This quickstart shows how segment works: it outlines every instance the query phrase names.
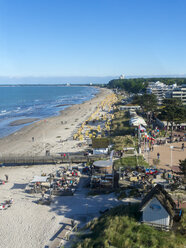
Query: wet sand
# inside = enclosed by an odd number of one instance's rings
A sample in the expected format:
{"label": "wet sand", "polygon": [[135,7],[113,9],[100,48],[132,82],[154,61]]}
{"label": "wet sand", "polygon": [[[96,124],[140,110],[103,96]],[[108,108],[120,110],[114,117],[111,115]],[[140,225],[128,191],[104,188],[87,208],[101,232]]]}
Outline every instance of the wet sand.
{"label": "wet sand", "polygon": [[10,123],[9,125],[12,126],[17,126],[25,124],[31,123],[38,120],[38,118],[28,118],[26,119],[22,119],[16,120]]}

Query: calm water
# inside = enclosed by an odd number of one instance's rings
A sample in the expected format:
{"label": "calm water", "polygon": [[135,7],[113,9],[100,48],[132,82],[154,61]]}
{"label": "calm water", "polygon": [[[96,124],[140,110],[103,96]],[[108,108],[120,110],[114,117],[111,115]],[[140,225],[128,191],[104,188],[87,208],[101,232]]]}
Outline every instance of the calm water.
{"label": "calm water", "polygon": [[[4,87],[0,87],[0,94],[1,98],[0,105],[0,137],[3,137],[16,131],[26,125],[14,126],[9,126],[10,123],[15,120],[29,118],[36,118],[43,119],[47,117],[58,115],[60,110],[62,110],[71,105],[81,103],[90,99],[99,91],[92,87],[80,86],[82,87],[76,86],[19,86],[6,86]],[[64,106],[58,106],[60,105],[66,105]]]}

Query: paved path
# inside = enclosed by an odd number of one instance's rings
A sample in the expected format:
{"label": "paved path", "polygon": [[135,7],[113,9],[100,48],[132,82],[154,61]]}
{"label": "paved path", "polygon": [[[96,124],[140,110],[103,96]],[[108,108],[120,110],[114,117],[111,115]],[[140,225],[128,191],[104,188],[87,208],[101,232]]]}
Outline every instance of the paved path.
{"label": "paved path", "polygon": [[149,152],[149,155],[146,151],[144,154],[145,157],[147,161],[149,161],[150,164],[153,165],[153,159],[157,159],[157,153],[161,154],[160,155],[160,163],[159,167],[163,168],[167,168],[167,165],[170,169],[171,163],[171,151],[170,146],[171,146],[175,147],[172,150],[172,166],[179,165],[179,160],[184,160],[186,157],[186,141],[185,143],[185,147],[184,152],[181,148],[181,146],[183,142],[177,142],[179,143],[174,143],[170,144],[170,143],[163,145],[155,145],[154,147],[154,151]]}

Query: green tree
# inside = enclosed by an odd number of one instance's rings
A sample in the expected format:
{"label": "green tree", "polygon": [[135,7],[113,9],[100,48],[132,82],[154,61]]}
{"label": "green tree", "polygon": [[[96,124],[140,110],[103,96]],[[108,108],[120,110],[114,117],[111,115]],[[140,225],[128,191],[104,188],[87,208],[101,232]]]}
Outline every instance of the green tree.
{"label": "green tree", "polygon": [[134,79],[115,79],[111,80],[108,84],[108,88],[117,88],[121,90],[124,90],[129,93],[138,93],[143,91],[144,92],[148,84],[148,82],[146,82],[146,79],[140,78],[136,78]]}
{"label": "green tree", "polygon": [[138,93],[142,91],[145,92],[145,90],[149,82],[154,82],[159,81],[168,85],[171,85],[176,83],[177,85],[186,84],[186,78],[133,78],[131,79],[114,79],[110,81],[109,82],[107,86],[109,88],[114,88],[123,89],[128,92],[134,93]]}
{"label": "green tree", "polygon": [[186,118],[186,109],[178,99],[171,98],[169,99],[164,99],[163,102],[163,107],[159,116],[160,119],[166,121],[167,121],[167,131],[168,129],[169,122],[171,125],[171,135],[170,140],[172,143],[172,138],[173,128],[174,124],[184,122]]}
{"label": "green tree", "polygon": [[135,104],[139,104],[141,107],[144,113],[146,114],[148,123],[150,123],[152,119],[152,116],[157,109],[157,97],[153,94],[144,94],[140,96],[138,95],[136,95],[133,100],[134,105]]}

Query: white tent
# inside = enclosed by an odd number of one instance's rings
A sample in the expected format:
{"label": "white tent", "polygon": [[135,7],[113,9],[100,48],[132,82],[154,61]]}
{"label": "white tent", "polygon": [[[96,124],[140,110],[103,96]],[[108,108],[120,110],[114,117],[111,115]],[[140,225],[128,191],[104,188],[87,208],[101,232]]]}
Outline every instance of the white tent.
{"label": "white tent", "polygon": [[42,182],[47,182],[47,179],[50,177],[48,176],[34,176],[34,178],[31,182],[31,183]]}
{"label": "white tent", "polygon": [[145,121],[142,117],[137,116],[135,117],[130,119],[129,123],[131,124],[129,125],[135,126],[144,125],[142,126],[147,126],[146,122]]}

